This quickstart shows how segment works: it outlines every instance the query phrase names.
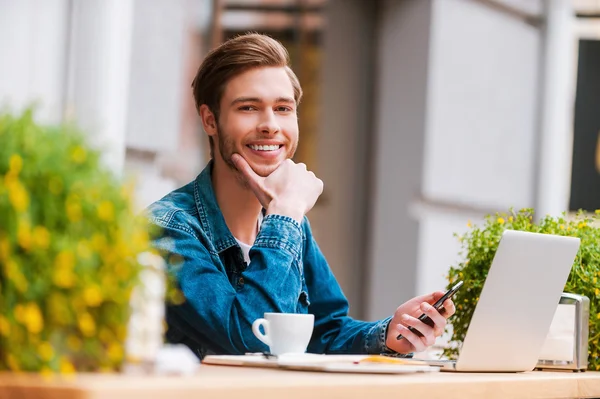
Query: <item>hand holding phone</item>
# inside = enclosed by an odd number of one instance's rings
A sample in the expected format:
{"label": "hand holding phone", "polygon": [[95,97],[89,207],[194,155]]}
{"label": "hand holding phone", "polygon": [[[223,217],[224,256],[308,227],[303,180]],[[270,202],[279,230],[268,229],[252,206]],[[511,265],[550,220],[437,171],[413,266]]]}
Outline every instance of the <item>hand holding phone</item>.
{"label": "hand holding phone", "polygon": [[[457,283],[440,298],[433,304],[434,308],[439,311],[443,307],[443,303],[454,295],[459,288],[463,285],[463,281],[460,281]],[[418,319],[430,327],[434,326],[433,320],[428,316],[426,314],[422,314]],[[408,329],[419,336],[423,336],[419,331],[415,329],[411,326],[408,326]],[[397,341],[403,338],[402,334],[397,335]]]}

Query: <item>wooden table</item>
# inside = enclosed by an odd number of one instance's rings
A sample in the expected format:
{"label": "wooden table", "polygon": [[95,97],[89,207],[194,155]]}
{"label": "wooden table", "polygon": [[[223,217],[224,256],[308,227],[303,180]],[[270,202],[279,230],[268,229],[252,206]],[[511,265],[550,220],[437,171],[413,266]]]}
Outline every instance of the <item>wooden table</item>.
{"label": "wooden table", "polygon": [[445,399],[486,398],[600,398],[600,372],[571,373],[567,372],[493,373],[441,373],[395,375],[340,374],[221,366],[201,365],[197,374],[190,377],[170,376],[135,376],[104,374],[81,374],[69,379],[58,378],[47,380],[35,375],[0,374],[0,399],[71,399],[75,398],[110,399],[155,398],[184,399],[258,399],[281,398],[289,399],[344,398],[376,399],[393,397],[402,398],[441,398]]}

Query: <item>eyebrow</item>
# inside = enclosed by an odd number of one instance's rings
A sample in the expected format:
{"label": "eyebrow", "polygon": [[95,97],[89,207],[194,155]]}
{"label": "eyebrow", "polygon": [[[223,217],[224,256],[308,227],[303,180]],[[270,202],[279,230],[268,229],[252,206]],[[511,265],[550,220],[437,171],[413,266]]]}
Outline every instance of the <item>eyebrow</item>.
{"label": "eyebrow", "polygon": [[[255,103],[261,103],[264,101],[260,98],[256,97],[241,97],[234,99],[230,105],[234,105],[240,103],[252,102]],[[293,98],[285,97],[279,97],[274,101],[277,103],[285,103],[294,104],[296,103],[294,99]]]}

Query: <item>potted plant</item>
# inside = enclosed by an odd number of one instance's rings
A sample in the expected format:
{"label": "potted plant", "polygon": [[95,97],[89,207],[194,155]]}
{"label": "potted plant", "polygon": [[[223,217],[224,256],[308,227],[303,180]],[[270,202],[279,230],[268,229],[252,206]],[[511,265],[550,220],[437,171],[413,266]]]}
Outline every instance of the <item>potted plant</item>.
{"label": "potted plant", "polygon": [[140,267],[136,257],[149,248],[149,240],[145,222],[134,217],[130,200],[131,186],[126,186],[102,166],[99,152],[91,149],[82,133],[69,126],[50,127],[36,124],[32,110],[28,110],[18,116],[0,112],[0,370],[58,372],[117,370],[122,365],[131,293],[136,284]]}
{"label": "potted plant", "polygon": [[596,226],[599,216],[599,212],[589,216],[581,212],[571,218],[546,216],[538,222],[534,222],[534,209],[523,209],[517,212],[500,213],[487,217],[483,226],[472,226],[468,222],[469,231],[461,236],[457,236],[462,246],[461,254],[464,258],[461,262],[450,268],[447,278],[449,288],[459,280],[464,280],[464,287],[455,294],[454,301],[458,312],[451,318],[452,334],[449,347],[443,353],[451,358],[455,358],[464,339],[485,280],[498,246],[503,231],[507,229],[579,237],[582,242],[563,292],[587,296],[590,302],[588,370],[600,370],[599,346],[600,328],[600,290],[598,283],[600,276],[600,228]]}

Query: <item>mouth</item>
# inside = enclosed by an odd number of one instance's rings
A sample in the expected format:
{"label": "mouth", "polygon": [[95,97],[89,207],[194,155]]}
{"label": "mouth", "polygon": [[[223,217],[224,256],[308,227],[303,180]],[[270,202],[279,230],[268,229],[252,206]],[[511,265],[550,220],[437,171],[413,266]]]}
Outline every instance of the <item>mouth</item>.
{"label": "mouth", "polygon": [[277,145],[247,145],[247,147],[254,151],[265,152],[269,152],[278,151],[281,147],[282,149],[283,145],[279,145],[275,144]]}

